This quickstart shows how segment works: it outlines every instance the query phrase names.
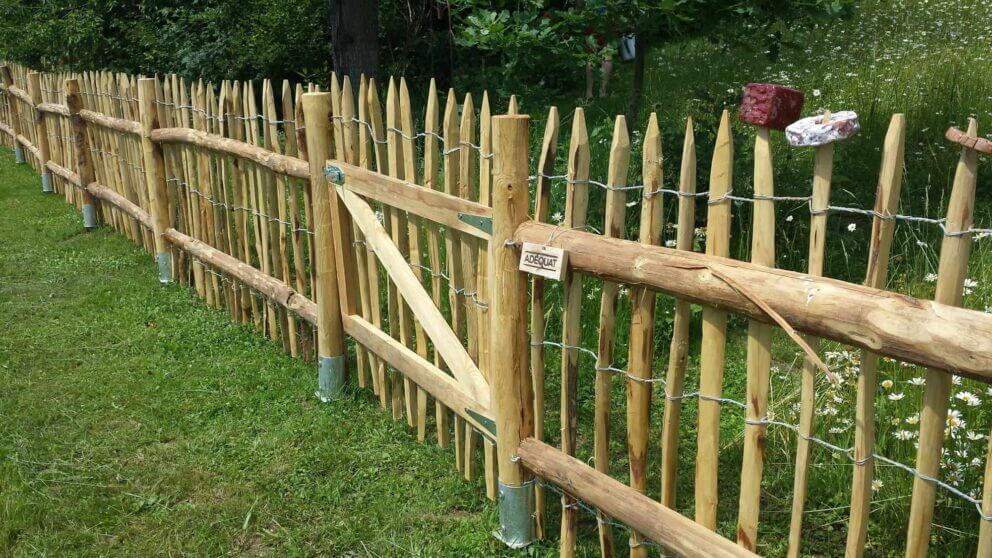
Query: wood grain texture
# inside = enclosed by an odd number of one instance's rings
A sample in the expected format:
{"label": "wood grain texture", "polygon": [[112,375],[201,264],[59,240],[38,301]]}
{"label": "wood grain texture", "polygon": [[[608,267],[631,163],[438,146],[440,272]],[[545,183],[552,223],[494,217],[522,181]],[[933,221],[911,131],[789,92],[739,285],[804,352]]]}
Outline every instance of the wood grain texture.
{"label": "wood grain texture", "polygon": [[[664,393],[666,398],[663,418],[661,440],[662,459],[661,470],[661,503],[671,509],[675,506],[682,395],[684,388],[689,348],[689,328],[691,321],[691,311],[689,301],[676,298],[673,323],[673,331]],[[687,118],[680,168],[678,217],[675,249],[692,252],[694,239],[696,176],[696,154],[692,118]]]}
{"label": "wood grain texture", "polygon": [[[550,245],[568,250],[571,267],[581,272],[633,285],[643,284],[661,292],[756,319],[769,319],[762,310],[712,272],[709,268],[757,291],[775,286],[776,297],[767,299],[766,303],[798,331],[869,349],[881,355],[922,365],[951,369],[980,380],[992,378],[992,317],[984,313],[827,278],[815,278],[802,273],[765,268],[744,262],[658,247],[646,248],[629,241],[607,239],[579,231],[556,232]],[[544,242],[555,230],[554,226],[533,222],[522,224],[513,238],[518,242]]]}
{"label": "wood grain texture", "polygon": [[[544,425],[546,409],[545,392],[545,354],[544,343],[546,332],[545,299],[545,283],[543,278],[535,275],[531,277],[531,374],[534,388],[534,436],[539,442],[544,440]],[[536,179],[533,217],[535,221],[544,222],[548,220],[551,197],[552,183],[550,178],[554,173],[560,124],[560,118],[556,107],[550,107],[547,118],[538,165],[538,175]],[[535,486],[535,532],[537,538],[543,539],[545,535],[546,494],[542,486]]]}
{"label": "wood grain texture", "polygon": [[[771,367],[772,326],[764,322],[752,320],[748,325],[747,352],[746,364],[747,372],[743,459],[741,471],[741,482],[737,528],[737,542],[753,552],[756,548],[761,494],[761,481],[764,463],[767,425],[760,424],[766,417],[768,404]],[[775,267],[775,213],[774,202],[769,197],[774,196],[773,167],[770,140],[770,130],[766,128],[757,128],[754,157],[754,198],[752,220],[751,263],[767,267]]]}
{"label": "wood grain texture", "polygon": [[[851,507],[846,544],[846,556],[857,558],[864,554],[872,495],[873,463],[872,457],[875,445],[875,402],[878,384],[877,377],[877,355],[868,350],[863,350],[861,354],[861,371],[858,379],[855,417],[854,466],[851,495]],[[895,214],[898,208],[904,165],[906,122],[903,115],[897,114],[892,117],[884,143],[882,159],[874,209],[881,214]],[[895,226],[895,221],[877,216],[873,219],[871,240],[865,285],[876,288],[884,288],[888,276],[889,257]]]}
{"label": "wood grain texture", "polygon": [[[802,528],[808,482],[808,475],[810,451],[810,438],[813,434],[813,424],[815,405],[815,387],[817,368],[810,359],[806,358],[803,363],[800,393],[800,415],[798,429],[792,508],[791,512],[788,554],[790,558],[797,558],[800,552]],[[812,276],[823,276],[825,237],[833,166],[834,144],[829,143],[815,148],[811,207],[810,234],[807,271]],[[809,335],[806,340],[814,350],[818,350],[820,340]],[[828,110],[824,116],[824,121],[828,121],[831,115]]]}
{"label": "wood grain texture", "polygon": [[[577,421],[577,411],[576,407],[579,355],[578,349],[582,301],[582,276],[574,266],[568,265],[562,283],[562,338],[560,416],[561,424],[561,450],[570,456],[575,452]],[[583,110],[576,107],[572,124],[568,158],[566,203],[564,221],[558,226],[547,225],[546,234],[536,241],[543,244],[553,241],[554,237],[567,231],[585,226],[588,203],[588,185],[590,158],[589,141]],[[574,499],[563,495],[561,529],[559,548],[562,557],[573,557],[576,543],[577,515]]]}
{"label": "wood grain texture", "polygon": [[542,478],[637,530],[653,541],[658,543],[676,555],[691,558],[752,557],[757,555],[739,546],[618,481],[595,470],[574,457],[565,455],[556,449],[532,438],[522,441],[517,451],[523,465]]}
{"label": "wood grain texture", "polygon": [[[725,361],[727,313],[723,310],[706,305],[703,309],[702,341],[700,361],[700,398],[699,403],[695,487],[695,521],[714,531],[717,521],[718,495],[717,475],[719,464],[719,439],[720,403],[711,398],[721,398]],[[731,215],[731,205],[729,200],[719,198],[732,190],[733,180],[733,147],[728,112],[724,111],[721,118],[711,164],[707,224],[706,255],[726,258],[729,254],[729,230]]]}
{"label": "wood grain texture", "polygon": [[[939,476],[946,418],[950,402],[951,374],[944,369],[931,367],[927,370],[923,404],[920,417],[919,444],[916,461],[916,469],[920,474],[932,477]],[[973,236],[968,232],[960,235],[945,235],[942,242],[935,297],[936,302],[953,306],[961,306],[963,285],[966,277]],[[963,146],[954,179],[944,227],[946,231],[969,231],[973,223],[978,161],[978,152]],[[936,485],[919,477],[915,477],[907,536],[906,558],[922,558],[927,556],[936,494]],[[977,138],[978,128],[976,120],[970,117],[967,134]]]}
{"label": "wood grain texture", "polygon": [[493,400],[499,443],[497,448],[499,481],[508,486],[519,486],[529,480],[530,476],[515,456],[520,441],[533,435],[533,390],[529,375],[527,323],[528,283],[526,275],[517,269],[519,254],[516,248],[507,244],[519,224],[529,218],[528,144],[529,134],[529,117],[504,115],[493,118],[494,171],[493,190],[494,229],[489,249],[491,268],[489,300],[501,301],[490,308],[492,339]]}
{"label": "wood grain texture", "polygon": [[[647,488],[647,468],[652,384],[633,380],[639,378],[649,379],[653,377],[656,293],[643,287],[635,287],[630,290],[631,304],[631,315],[628,369],[630,376],[626,381],[627,401],[627,443],[631,487],[643,494]],[[663,185],[661,136],[656,113],[651,113],[644,136],[642,159],[642,175],[644,187],[642,193],[639,238],[641,244],[651,246],[659,244],[662,236],[663,196],[658,190]],[[632,530],[629,541],[631,557],[643,558],[647,556],[647,547],[641,544],[643,540],[641,534]],[[600,357],[604,347],[600,343]]]}

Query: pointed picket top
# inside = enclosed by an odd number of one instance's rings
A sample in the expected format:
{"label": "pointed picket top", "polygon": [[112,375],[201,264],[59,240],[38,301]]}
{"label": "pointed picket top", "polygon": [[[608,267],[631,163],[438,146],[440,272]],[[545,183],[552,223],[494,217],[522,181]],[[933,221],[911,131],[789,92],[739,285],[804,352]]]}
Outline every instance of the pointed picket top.
{"label": "pointed picket top", "polygon": [[457,186],[459,163],[459,157],[457,157],[459,142],[459,134],[458,111],[456,94],[453,89],[449,89],[443,120],[444,153],[445,167],[444,175],[445,177],[444,192],[457,196],[458,190]]}
{"label": "pointed picket top", "polygon": [[709,195],[710,210],[708,220],[708,230],[706,248],[706,254],[724,257],[729,256],[729,235],[725,232],[721,234],[712,234],[713,225],[719,225],[721,231],[729,230],[731,204],[729,199],[717,200],[732,191],[733,177],[733,142],[731,132],[729,111],[724,110],[721,117],[711,164]]}
{"label": "pointed picket top", "polygon": [[412,113],[412,107],[409,92],[405,78],[401,77],[399,83],[399,110],[400,128],[402,131],[401,141],[404,164],[404,177],[406,181],[417,183],[416,172],[416,157],[415,132]]}
{"label": "pointed picket top", "polygon": [[[695,194],[697,190],[696,159],[696,146],[694,132],[694,121],[690,115],[686,121],[680,171],[679,193],[684,194]],[[683,194],[679,201],[679,217],[676,242],[677,249],[684,250],[692,250],[694,235],[695,207],[694,199]]]}
{"label": "pointed picket top", "polygon": [[662,234],[663,206],[663,196],[658,190],[662,187],[663,181],[661,134],[656,113],[651,112],[645,133],[642,151],[642,172],[644,184],[639,237],[641,243],[653,245],[659,245]]}
{"label": "pointed picket top", "polygon": [[[564,226],[570,228],[575,226],[574,221],[576,217],[572,208],[575,196],[579,195],[586,199],[588,198],[588,185],[590,158],[588,130],[585,121],[583,108],[575,108],[571,132],[567,169],[568,188],[566,198],[566,206]],[[581,219],[583,225],[585,221],[584,214]]]}
{"label": "pointed picket top", "polygon": [[205,113],[204,118],[206,131],[213,133],[217,133],[217,126],[219,122],[215,117],[217,114],[217,100],[214,88],[212,86],[208,86],[205,91],[206,92],[205,101]]}
{"label": "pointed picket top", "polygon": [[283,124],[285,135],[285,154],[296,157],[299,152],[296,130],[295,107],[292,87],[289,80],[283,80],[280,98],[281,103]]}
{"label": "pointed picket top", "polygon": [[340,111],[343,143],[344,161],[350,164],[358,164],[358,141],[356,124],[354,121],[356,116],[354,95],[351,83],[349,77],[346,75],[343,80],[340,99]]}
{"label": "pointed picket top", "polygon": [[[360,123],[357,128],[358,140],[358,165],[363,168],[371,168],[370,135],[369,128],[364,124]],[[368,107],[367,103],[368,93],[368,81],[363,72],[360,77],[359,88],[357,98],[357,117],[360,122],[368,122]]]}
{"label": "pointed picket top", "polygon": [[230,80],[223,80],[221,84],[220,92],[218,97],[216,107],[217,105],[217,133],[220,135],[225,136],[227,132],[227,105],[230,94]]}
{"label": "pointed picket top", "polygon": [[483,91],[479,114],[479,147],[480,155],[479,164],[478,201],[487,206],[491,204],[492,171],[493,161],[489,155],[493,153],[492,136],[492,117],[488,91]]}
{"label": "pointed picket top", "polygon": [[424,186],[430,189],[439,189],[438,177],[437,134],[439,130],[439,102],[435,80],[431,78],[426,105],[424,130],[426,134],[424,141]]}
{"label": "pointed picket top", "polygon": [[463,199],[471,199],[475,197],[472,191],[473,180],[472,171],[478,155],[471,146],[475,141],[475,118],[474,105],[471,93],[466,93],[462,108],[459,132],[460,141],[458,153],[460,160],[459,189],[460,195]]}
{"label": "pointed picket top", "polygon": [[374,78],[369,78],[367,103],[368,109],[368,120],[372,129],[371,132],[376,163],[376,170],[381,174],[388,174],[388,161],[386,155],[385,146],[382,142],[386,141],[386,136],[384,130],[383,124],[381,103],[375,80]]}
{"label": "pointed picket top", "polygon": [[560,125],[560,119],[557,107],[552,105],[549,110],[544,133],[538,166],[538,175],[536,179],[536,186],[534,212],[534,219],[540,221],[547,221],[550,204],[550,198],[552,182],[551,177],[554,173],[554,169]]}

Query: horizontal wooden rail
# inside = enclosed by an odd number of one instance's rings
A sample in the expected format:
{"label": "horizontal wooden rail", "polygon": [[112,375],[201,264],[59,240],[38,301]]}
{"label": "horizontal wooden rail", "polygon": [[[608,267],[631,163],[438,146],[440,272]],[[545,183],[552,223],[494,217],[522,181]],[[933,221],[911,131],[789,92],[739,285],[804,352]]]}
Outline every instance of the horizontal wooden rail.
{"label": "horizontal wooden rail", "polygon": [[139,122],[107,116],[101,113],[85,109],[79,110],[79,116],[85,121],[90,123],[124,133],[140,135],[141,131],[141,127]]}
{"label": "horizontal wooden rail", "polygon": [[7,91],[12,95],[30,105],[33,105],[32,99],[28,93],[24,90],[16,86],[12,86],[7,87]]}
{"label": "horizontal wooden rail", "polygon": [[168,228],[165,233],[166,240],[190,254],[209,266],[218,269],[224,273],[230,275],[271,300],[278,303],[310,323],[316,325],[317,305],[285,283],[264,273],[256,268],[205,243],[189,236],[173,228]]}
{"label": "horizontal wooden rail", "polygon": [[[151,228],[151,219],[147,211],[132,202],[119,193],[104,185],[94,182],[86,185],[86,190],[95,197],[107,202],[116,207],[146,227]],[[48,161],[45,166],[55,175],[63,179],[77,187],[81,187],[81,180],[77,173],[52,161]]]}
{"label": "horizontal wooden rail", "polygon": [[39,103],[36,107],[39,111],[69,117],[70,113],[68,108],[66,105],[55,103],[46,103]]}
{"label": "horizontal wooden rail", "polygon": [[147,228],[151,228],[152,224],[151,217],[146,211],[117,192],[106,186],[94,182],[87,185],[87,189],[93,196],[110,203],[117,207],[125,213],[138,221]]}
{"label": "horizontal wooden rail", "polygon": [[691,252],[655,247],[530,221],[517,228],[515,242],[549,243],[568,252],[568,264],[581,272],[630,285],[641,285],[670,295],[771,323],[769,317],[737,288],[743,287],[756,294],[796,330],[871,350],[878,354],[921,365],[967,375],[985,382],[992,382],[992,315],[944,305],[870,287]]}
{"label": "horizontal wooden rail", "polygon": [[2,132],[13,138],[15,137],[15,133],[12,127],[5,123],[0,122],[0,132]]}
{"label": "horizontal wooden rail", "polygon": [[344,316],[343,324],[347,334],[352,336],[357,342],[380,357],[391,367],[399,371],[476,428],[484,435],[495,440],[494,424],[491,411],[483,406],[467,392],[459,381],[373,325],[358,315]]}
{"label": "horizontal wooden rail", "polygon": [[532,438],[523,439],[517,450],[517,454],[524,466],[540,477],[556,485],[569,494],[627,525],[646,537],[678,555],[688,558],[756,557],[757,555],[626,485],[551,446]]}
{"label": "horizontal wooden rail", "polygon": [[396,208],[406,211],[451,228],[488,241],[491,235],[487,232],[458,218],[460,214],[492,221],[492,209],[485,205],[421,186],[404,180],[391,177],[366,169],[334,160],[329,160],[326,164],[338,166],[344,172],[344,185],[347,190]]}
{"label": "horizontal wooden rail", "polygon": [[46,167],[54,174],[76,186],[81,186],[81,182],[78,173],[75,172],[52,161],[46,162]]}
{"label": "horizontal wooden rail", "polygon": [[40,152],[36,146],[30,141],[30,139],[22,135],[17,135],[16,140],[37,159],[40,160]]}
{"label": "horizontal wooden rail", "polygon": [[196,130],[181,128],[161,128],[152,131],[150,135],[151,140],[158,143],[184,143],[194,145],[218,152],[245,159],[270,169],[278,173],[308,180],[310,176],[308,163],[300,159],[272,152],[260,147],[254,146],[244,142],[209,133]]}

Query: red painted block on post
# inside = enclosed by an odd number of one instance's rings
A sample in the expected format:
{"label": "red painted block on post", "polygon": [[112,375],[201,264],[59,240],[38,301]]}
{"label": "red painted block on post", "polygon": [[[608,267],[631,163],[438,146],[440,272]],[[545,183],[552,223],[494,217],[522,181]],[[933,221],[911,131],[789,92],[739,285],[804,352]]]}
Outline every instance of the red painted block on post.
{"label": "red painted block on post", "polygon": [[776,130],[783,130],[790,124],[800,117],[804,100],[804,95],[801,91],[774,84],[753,83],[746,85],[739,114],[739,119],[744,122]]}

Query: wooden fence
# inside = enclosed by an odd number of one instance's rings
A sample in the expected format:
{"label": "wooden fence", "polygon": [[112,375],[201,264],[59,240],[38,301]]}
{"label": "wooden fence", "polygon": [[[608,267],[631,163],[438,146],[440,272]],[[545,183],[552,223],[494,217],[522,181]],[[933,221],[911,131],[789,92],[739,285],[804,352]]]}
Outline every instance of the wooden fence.
{"label": "wooden fence", "polygon": [[[455,466],[468,480],[483,472],[488,497],[500,499],[500,539],[516,548],[551,534],[546,490],[561,490],[560,551],[567,557],[575,551],[579,510],[595,508],[602,556],[615,553],[615,524],[631,526],[630,554],[643,557],[652,543],[684,556],[747,556],[756,550],[767,429],[783,426],[796,432],[794,485],[788,555],[816,550],[803,547],[803,522],[812,443],[826,443],[814,436],[817,375],[832,374],[817,353],[819,337],[861,349],[854,448],[831,448],[850,455],[853,472],[846,554],[859,557],[865,549],[874,461],[890,459],[875,453],[876,362],[882,356],[928,367],[916,464],[903,467],[915,477],[905,555],[926,556],[938,490],[956,490],[938,479],[952,373],[992,382],[992,315],[959,308],[972,238],[977,152],[963,147],[945,221],[935,302],[884,291],[904,163],[905,119],[894,114],[885,142],[874,210],[868,271],[864,286],[823,278],[824,240],[830,205],[833,147],[817,147],[810,210],[809,269],[804,273],[775,269],[775,193],[767,132],[756,135],[753,197],[735,193],[729,114],[721,117],[706,192],[698,192],[693,121],[687,122],[677,190],[663,188],[661,132],[653,114],[642,137],[641,184],[627,185],[631,148],[626,121],[617,116],[605,184],[590,178],[590,142],[581,108],[572,116],[565,175],[555,175],[560,131],[557,109],[549,112],[538,159],[531,165],[529,119],[511,102],[506,115],[494,116],[487,94],[480,101],[448,91],[444,109],[432,81],[421,125],[417,125],[406,81],[389,79],[384,98],[375,80],[331,80],[330,92],[286,83],[188,83],[179,77],[145,78],[105,72],[41,74],[10,63],[2,68],[1,140],[42,175],[43,190],[53,190],[81,209],[86,227],[109,225],[156,255],[162,283],[176,281],[293,354],[318,362],[318,397],[331,402],[351,377],[425,441],[432,424],[439,446],[453,446]],[[721,407],[729,403],[745,409],[736,543],[717,535]],[[773,328],[783,330],[804,353],[799,425],[779,423],[768,415]],[[561,340],[548,340],[548,284],[517,269],[523,243],[564,249],[568,261],[561,284]],[[683,405],[690,398],[698,402],[693,520],[675,512]],[[729,314],[747,318],[746,403],[723,394]],[[582,355],[594,357],[593,468],[578,459],[579,371]],[[626,379],[626,437],[629,485],[611,478],[611,420],[613,376]],[[655,375],[655,301],[660,294],[676,299],[667,373]],[[751,262],[729,260],[732,203],[753,204]],[[579,346],[584,279],[600,279],[598,345],[595,351]],[[698,390],[686,392],[692,303],[703,305]],[[992,556],[992,485],[980,500],[955,492],[979,508],[979,555]],[[617,368],[618,297],[627,288],[630,303],[627,369]],[[604,231],[588,231],[590,185],[605,188]],[[678,199],[675,246],[661,247],[664,196]],[[559,395],[545,393],[548,346],[561,348]],[[707,200],[705,253],[692,252],[697,198]],[[545,443],[546,401],[560,402],[559,448]],[[663,386],[660,447],[649,438],[654,385]],[[553,181],[565,182],[566,198],[561,223],[548,224]],[[660,499],[647,496],[648,454],[660,450]],[[637,240],[626,240],[628,195],[641,206]],[[345,335],[356,341],[353,371],[346,364]]]}

